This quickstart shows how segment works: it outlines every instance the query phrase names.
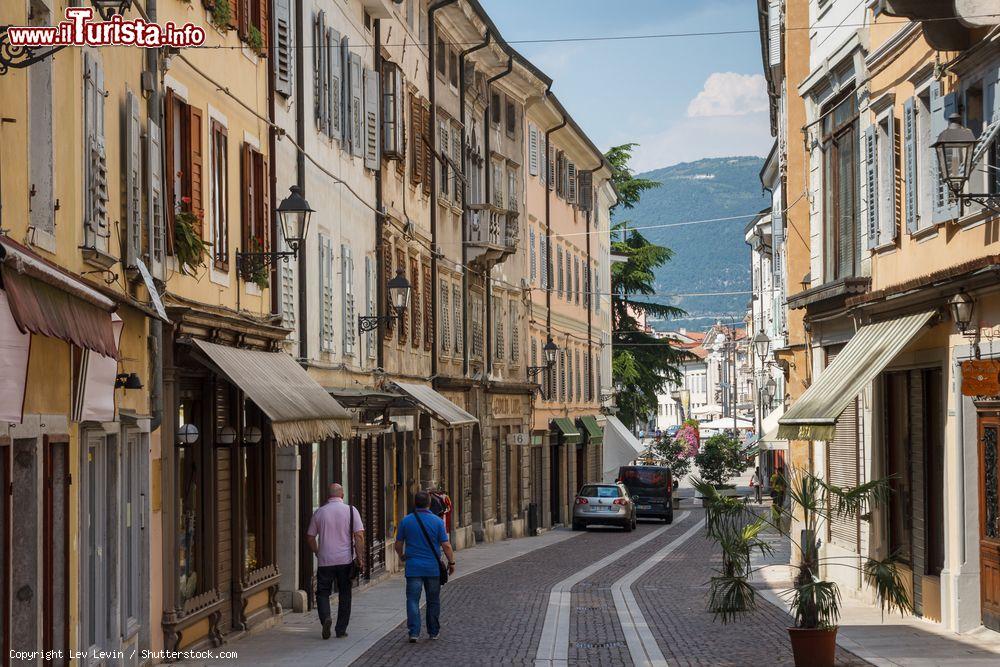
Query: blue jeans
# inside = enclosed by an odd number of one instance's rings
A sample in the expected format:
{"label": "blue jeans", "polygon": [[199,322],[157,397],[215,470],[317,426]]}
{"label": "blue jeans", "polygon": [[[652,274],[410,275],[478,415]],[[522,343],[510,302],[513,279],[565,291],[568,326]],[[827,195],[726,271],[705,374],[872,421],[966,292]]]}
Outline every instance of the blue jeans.
{"label": "blue jeans", "polygon": [[421,626],[420,615],[420,602],[422,589],[427,592],[426,613],[427,628],[430,636],[437,636],[440,631],[440,585],[439,576],[406,576],[406,591],[407,625],[410,636],[416,637],[420,635]]}

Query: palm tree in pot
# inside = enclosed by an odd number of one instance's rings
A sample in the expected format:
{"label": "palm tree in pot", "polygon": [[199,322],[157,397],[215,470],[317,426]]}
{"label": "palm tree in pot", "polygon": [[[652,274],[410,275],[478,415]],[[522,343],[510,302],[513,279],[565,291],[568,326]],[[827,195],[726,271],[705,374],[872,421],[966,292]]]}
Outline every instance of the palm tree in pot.
{"label": "palm tree in pot", "polygon": [[[790,503],[788,508],[775,506],[768,512],[755,511],[742,499],[720,495],[712,483],[694,479],[694,486],[706,501],[706,528],[708,536],[722,548],[722,566],[710,580],[709,610],[724,623],[738,621],[756,609],[757,593],[750,581],[754,573],[767,565],[754,566],[753,555],[769,556],[774,551],[764,536],[765,531],[774,531],[788,539],[799,555],[792,587],[781,594],[788,598],[795,625],[788,630],[797,667],[821,667],[834,665],[837,625],[840,613],[840,593],[836,583],[823,578],[822,569],[827,563],[859,569],[883,611],[907,613],[912,608],[898,568],[898,553],[882,559],[869,558],[860,566],[820,555],[819,528],[832,519],[869,519],[872,509],[887,500],[891,491],[888,479],[880,479],[852,487],[838,487],[808,472],[799,470],[791,473],[785,481]],[[793,516],[799,520],[800,540],[792,539]]]}

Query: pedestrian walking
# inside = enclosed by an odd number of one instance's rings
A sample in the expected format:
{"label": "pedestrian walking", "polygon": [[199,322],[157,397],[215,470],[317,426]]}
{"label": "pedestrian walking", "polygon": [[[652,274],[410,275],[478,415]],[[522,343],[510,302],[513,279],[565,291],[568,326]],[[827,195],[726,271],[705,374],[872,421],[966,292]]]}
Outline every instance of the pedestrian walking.
{"label": "pedestrian walking", "polygon": [[762,501],[762,479],[759,466],[757,466],[751,478],[750,484],[754,491],[755,495],[755,502],[760,505]]}
{"label": "pedestrian walking", "polygon": [[782,508],[784,504],[784,497],[786,486],[786,482],[783,467],[779,467],[772,474],[770,480],[772,503],[774,507]]}
{"label": "pedestrian walking", "polygon": [[364,553],[364,528],[358,509],[344,502],[344,490],[341,484],[334,483],[329,486],[329,500],[313,514],[307,532],[308,545],[318,559],[316,601],[323,639],[330,639],[332,621],[331,616],[330,597],[335,583],[338,596],[338,608],[335,632],[337,638],[346,637],[351,613],[352,581],[364,571],[364,562],[360,555]]}
{"label": "pedestrian walking", "polygon": [[[421,628],[420,613],[421,592],[426,593],[426,622],[430,640],[438,640],[440,633],[440,587],[455,570],[455,560],[444,522],[430,511],[431,495],[426,491],[418,491],[414,498],[414,511],[401,520],[398,528],[394,547],[399,559],[405,563],[407,628],[410,643],[415,643],[419,637]],[[442,562],[442,551],[447,560]]]}
{"label": "pedestrian walking", "polygon": [[452,503],[448,495],[440,485],[439,488],[428,487],[427,491],[430,495],[430,512],[445,522],[446,531],[450,534],[451,528]]}

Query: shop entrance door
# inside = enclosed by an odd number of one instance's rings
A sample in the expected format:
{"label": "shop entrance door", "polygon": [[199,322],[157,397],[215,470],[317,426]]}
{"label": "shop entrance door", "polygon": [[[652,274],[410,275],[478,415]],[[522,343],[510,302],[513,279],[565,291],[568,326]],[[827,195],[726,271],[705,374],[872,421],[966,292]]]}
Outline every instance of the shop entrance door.
{"label": "shop entrance door", "polygon": [[982,620],[983,625],[993,630],[1000,631],[1000,481],[1000,468],[998,452],[1000,445],[1000,413],[980,414],[979,421],[979,492],[981,593]]}

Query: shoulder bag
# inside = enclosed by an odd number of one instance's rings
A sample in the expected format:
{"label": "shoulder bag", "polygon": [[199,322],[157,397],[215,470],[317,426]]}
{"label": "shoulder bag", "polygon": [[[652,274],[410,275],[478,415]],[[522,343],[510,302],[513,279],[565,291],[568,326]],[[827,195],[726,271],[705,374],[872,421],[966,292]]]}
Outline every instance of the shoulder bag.
{"label": "shoulder bag", "polygon": [[439,567],[439,579],[440,585],[446,584],[448,580],[448,566],[440,549],[436,548],[429,535],[417,512],[414,512],[413,515],[430,549],[436,556]]}

